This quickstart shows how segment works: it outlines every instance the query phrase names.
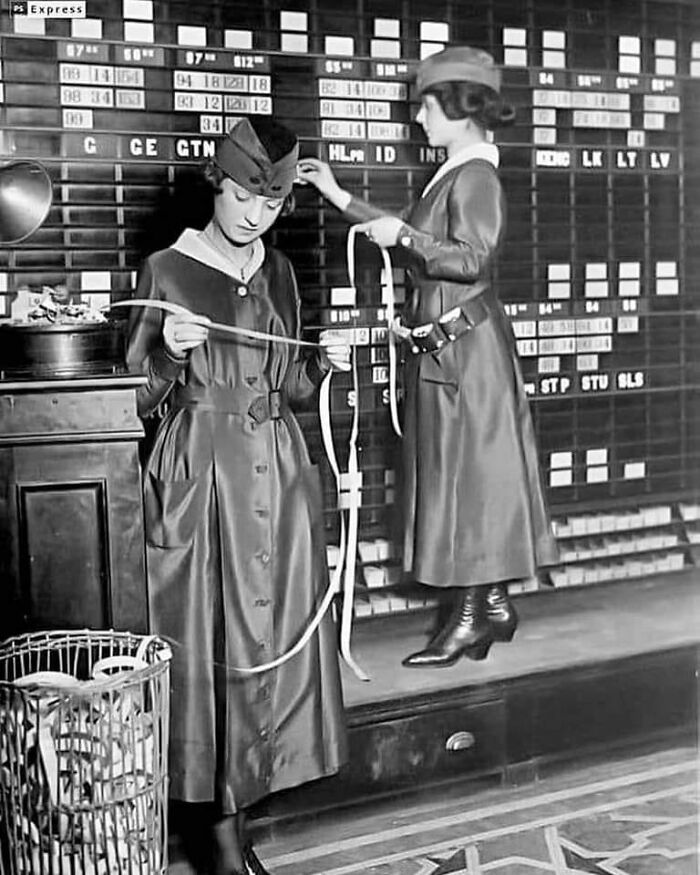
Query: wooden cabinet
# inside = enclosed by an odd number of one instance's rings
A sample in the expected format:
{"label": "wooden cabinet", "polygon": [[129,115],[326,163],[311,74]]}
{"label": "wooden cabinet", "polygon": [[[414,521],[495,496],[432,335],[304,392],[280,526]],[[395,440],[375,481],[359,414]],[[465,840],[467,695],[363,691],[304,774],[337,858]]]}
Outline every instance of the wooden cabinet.
{"label": "wooden cabinet", "polygon": [[128,376],[81,379],[0,382],[0,581],[3,588],[3,610],[0,616],[1,637],[30,629],[61,628],[118,628],[139,632],[147,629],[147,608],[141,484],[138,444],[144,432],[136,411],[136,389],[143,378]]}

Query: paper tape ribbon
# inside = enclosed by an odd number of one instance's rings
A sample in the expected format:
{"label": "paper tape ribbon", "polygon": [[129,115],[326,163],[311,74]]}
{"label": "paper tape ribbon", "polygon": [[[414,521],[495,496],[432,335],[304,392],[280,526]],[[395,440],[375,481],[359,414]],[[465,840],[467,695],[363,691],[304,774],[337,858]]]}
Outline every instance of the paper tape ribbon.
{"label": "paper tape ribbon", "polygon": [[[233,335],[274,342],[288,345],[312,348],[320,348],[321,344],[291,337],[263,332],[252,329],[215,322],[209,322],[207,326],[210,330],[214,330]],[[158,309],[174,315],[186,315],[191,316],[195,315],[188,308],[171,302],[153,299],[143,299],[136,298],[128,300],[121,301],[106,305],[103,309],[110,309],[118,307],[138,307]]]}

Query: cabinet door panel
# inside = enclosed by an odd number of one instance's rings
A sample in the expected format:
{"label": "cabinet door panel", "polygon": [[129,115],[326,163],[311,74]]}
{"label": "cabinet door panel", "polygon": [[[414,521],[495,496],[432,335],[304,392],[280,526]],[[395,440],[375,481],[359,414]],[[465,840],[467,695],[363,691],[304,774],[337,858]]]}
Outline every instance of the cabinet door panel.
{"label": "cabinet door panel", "polygon": [[20,595],[29,624],[33,628],[81,627],[104,628],[111,625],[109,591],[109,557],[106,522],[106,492],[104,480],[67,483],[17,484],[21,544]]}

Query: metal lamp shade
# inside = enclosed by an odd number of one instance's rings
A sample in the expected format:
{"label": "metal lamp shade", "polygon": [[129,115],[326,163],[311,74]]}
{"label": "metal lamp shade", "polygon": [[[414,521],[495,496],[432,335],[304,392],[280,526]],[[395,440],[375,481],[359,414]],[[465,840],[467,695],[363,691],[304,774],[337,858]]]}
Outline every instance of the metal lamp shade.
{"label": "metal lamp shade", "polygon": [[0,244],[18,243],[32,234],[41,226],[49,211],[52,201],[52,182],[47,172],[38,162],[28,161],[17,161],[0,168]]}

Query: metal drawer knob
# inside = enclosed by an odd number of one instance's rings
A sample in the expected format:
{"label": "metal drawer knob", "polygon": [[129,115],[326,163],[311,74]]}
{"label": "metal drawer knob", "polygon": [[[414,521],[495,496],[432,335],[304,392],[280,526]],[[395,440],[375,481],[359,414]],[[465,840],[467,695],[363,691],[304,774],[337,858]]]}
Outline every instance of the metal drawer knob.
{"label": "metal drawer knob", "polygon": [[471,733],[466,731],[460,731],[451,735],[447,740],[445,744],[445,747],[448,752],[468,749],[474,746],[476,742],[475,736]]}

